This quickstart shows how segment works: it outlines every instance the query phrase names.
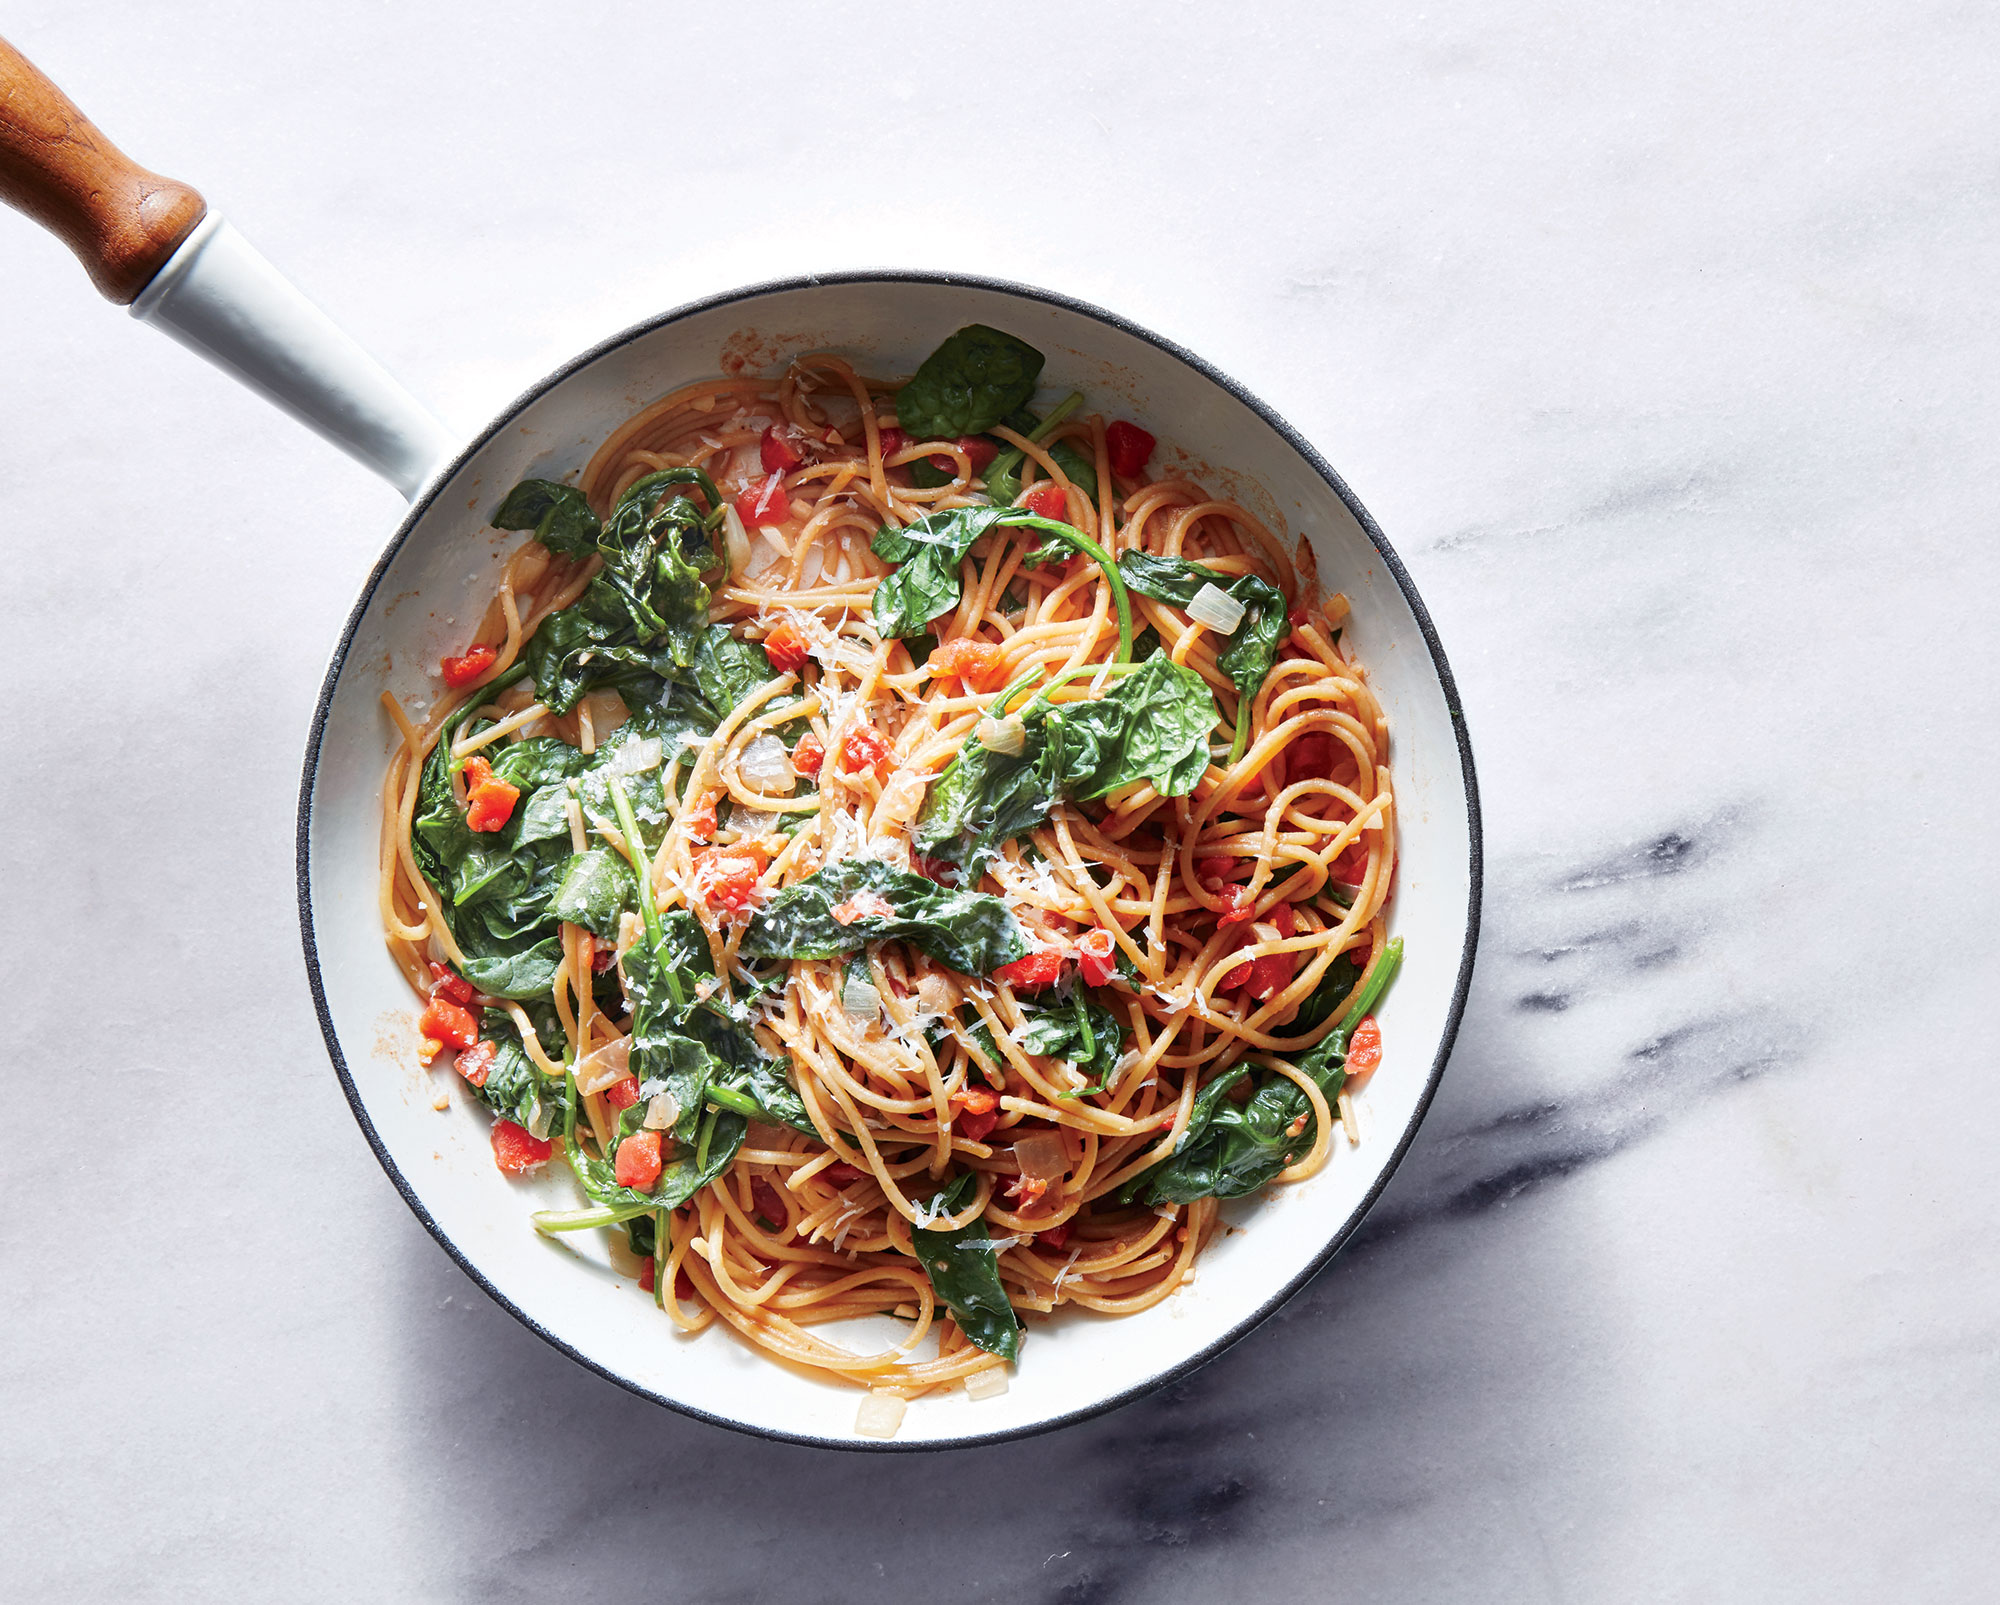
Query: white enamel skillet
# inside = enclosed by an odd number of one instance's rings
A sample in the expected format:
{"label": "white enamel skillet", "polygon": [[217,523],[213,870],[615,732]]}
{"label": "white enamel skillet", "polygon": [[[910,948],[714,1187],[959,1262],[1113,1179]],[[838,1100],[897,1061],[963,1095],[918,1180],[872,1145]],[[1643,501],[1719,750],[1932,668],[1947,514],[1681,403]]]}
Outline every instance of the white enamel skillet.
{"label": "white enamel skillet", "polygon": [[[329,1054],[361,1129],[394,1185],[447,1252],[500,1304],[567,1355],[638,1394],[710,1421],[777,1438],[840,1447],[915,1448],[997,1441],[1089,1417],[1188,1372],[1249,1331],[1299,1290],[1352,1233],[1410,1143],[1444,1069],[1471,977],[1479,914],[1481,837],[1472,757],[1452,676],[1421,599],[1382,533],[1331,467],[1272,410],[1191,353],[1106,311],[1026,286],[952,275],[870,271],[766,283],[674,309],[616,335],[549,375],[462,444],[186,187],[136,168],[25,60],[0,40],[0,195],[70,243],[105,295],[226,369],[395,484],[412,505],[363,585],[329,667],[307,744],[297,827],[298,888],[306,967]],[[1385,1060],[1366,1090],[1359,1146],[1336,1137],[1331,1163],[1313,1180],[1225,1207],[1231,1227],[1200,1260],[1193,1284],[1142,1315],[1114,1320],[1073,1313],[1033,1325],[1008,1393],[972,1402],[959,1390],[914,1402],[894,1440],[856,1436],[857,1392],[808,1379],[762,1358],[721,1328],[685,1341],[595,1244],[546,1240],[528,1226],[531,1209],[576,1202],[562,1174],[520,1184],[494,1168],[482,1115],[458,1105],[440,1114],[415,1059],[414,1002],[383,943],[375,900],[381,777],[395,739],[379,693],[421,709],[435,692],[434,664],[465,644],[443,619],[479,617],[514,541],[485,522],[508,488],[522,476],[564,477],[637,407],[750,352],[750,371],[776,374],[798,352],[836,349],[871,374],[909,373],[946,334],[971,321],[1003,327],[1046,352],[1048,383],[1141,424],[1218,488],[1313,544],[1323,583],[1352,599],[1350,636],[1389,717],[1401,838],[1392,931],[1406,940],[1406,963],[1381,1010]],[[852,1338],[870,1349],[896,1340],[886,1320]]]}

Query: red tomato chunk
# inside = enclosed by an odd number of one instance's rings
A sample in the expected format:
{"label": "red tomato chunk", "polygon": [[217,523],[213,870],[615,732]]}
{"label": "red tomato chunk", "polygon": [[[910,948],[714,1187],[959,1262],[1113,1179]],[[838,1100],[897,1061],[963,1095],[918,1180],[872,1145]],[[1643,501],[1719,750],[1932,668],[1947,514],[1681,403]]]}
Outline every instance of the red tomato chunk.
{"label": "red tomato chunk", "polygon": [[1053,481],[1045,481],[1038,484],[1029,491],[1022,505],[1036,516],[1064,522],[1067,516],[1067,497],[1062,487]]}
{"label": "red tomato chunk", "polygon": [[614,1179],[618,1185],[642,1192],[649,1192],[658,1180],[663,1168],[662,1153],[662,1135],[659,1131],[642,1130],[625,1137],[617,1148],[614,1160]]}
{"label": "red tomato chunk", "polygon": [[521,793],[518,788],[496,777],[484,756],[475,755],[466,761],[465,771],[468,789],[467,827],[476,832],[496,832],[505,826]]}
{"label": "red tomato chunk", "polygon": [[1346,1059],[1346,1067],[1351,1077],[1360,1077],[1372,1072],[1379,1064],[1382,1052],[1382,1041],[1379,1023],[1371,1014],[1360,1021],[1352,1036]]}
{"label": "red tomato chunk", "polygon": [[782,622],[766,636],[763,645],[772,667],[780,673],[798,673],[808,660],[808,642],[790,619]]}
{"label": "red tomato chunk", "polygon": [[448,1046],[461,1049],[471,1048],[478,1039],[477,1022],[469,1010],[440,996],[431,1000],[421,1015],[418,1023],[420,1034]]}
{"label": "red tomato chunk", "polygon": [[889,764],[892,748],[889,739],[871,725],[861,724],[851,729],[843,739],[840,749],[840,767],[851,774],[871,768],[879,778]]}
{"label": "red tomato chunk", "polygon": [[825,756],[823,744],[815,734],[808,732],[799,738],[791,754],[794,768],[801,774],[811,777],[818,777]]}
{"label": "red tomato chunk", "polygon": [[475,1087],[483,1087],[486,1083],[497,1055],[496,1045],[489,1041],[481,1041],[456,1055],[455,1067],[467,1082]]}
{"label": "red tomato chunk", "polygon": [[1107,985],[1116,971],[1116,942],[1110,930],[1099,928],[1086,933],[1078,942],[1079,966],[1086,985],[1099,986]]}
{"label": "red tomato chunk", "polygon": [[605,1101],[614,1109],[622,1110],[632,1107],[639,1100],[639,1084],[636,1078],[629,1076],[612,1084],[604,1090]]}
{"label": "red tomato chunk", "polygon": [[496,1121],[492,1129],[491,1140],[496,1164],[502,1171],[517,1174],[532,1170],[548,1160],[553,1150],[550,1141],[533,1137],[526,1129],[513,1122],[502,1119]]}
{"label": "red tomato chunk", "polygon": [[781,523],[790,517],[790,503],[784,487],[784,475],[772,472],[769,477],[740,493],[735,503],[739,516],[746,525],[753,528]]}
{"label": "red tomato chunk", "polygon": [[491,645],[475,644],[462,656],[442,658],[440,666],[441,673],[447,685],[453,688],[460,688],[470,685],[487,672],[497,660],[498,650]]}
{"label": "red tomato chunk", "polygon": [[1112,470],[1119,478],[1134,479],[1143,471],[1157,445],[1155,437],[1127,421],[1120,420],[1111,424],[1106,431],[1107,452]]}
{"label": "red tomato chunk", "polygon": [[1038,991],[1053,985],[1060,978],[1065,960],[1064,951],[1054,948],[1046,948],[1029,954],[994,971],[995,978],[1006,982],[1017,991]]}

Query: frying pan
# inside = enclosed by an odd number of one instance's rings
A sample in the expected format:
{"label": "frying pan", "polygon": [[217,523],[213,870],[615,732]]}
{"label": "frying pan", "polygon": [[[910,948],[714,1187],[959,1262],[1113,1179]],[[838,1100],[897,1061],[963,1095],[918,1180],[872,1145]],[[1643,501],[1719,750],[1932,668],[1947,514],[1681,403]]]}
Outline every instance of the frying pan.
{"label": "frying pan", "polygon": [[[613,336],[547,376],[463,444],[186,187],[132,164],[28,61],[0,40],[0,195],[68,242],[106,296],[228,371],[393,483],[411,501],[335,646],[307,743],[297,826],[299,905],[307,972],[329,1054],[360,1127],[394,1185],[438,1241],[496,1301],[569,1356],[639,1394],[709,1421],[778,1438],[840,1447],[915,1448],[1012,1438],[1096,1414],[1187,1372],[1242,1336],[1300,1289],[1352,1233],[1413,1139],[1449,1055],[1472,971],[1479,915],[1480,831],[1473,761],[1455,685],[1424,605],[1386,539],[1332,468],[1272,410],[1191,353],[1113,314],[1043,290],[968,276],[894,272],[845,273],[761,284],[674,309]],[[432,1106],[436,1080],[415,1056],[414,1002],[382,939],[375,905],[381,775],[396,738],[378,703],[384,689],[420,708],[436,693],[431,667],[464,644],[451,619],[480,616],[511,544],[485,520],[516,479],[569,474],[638,406],[720,367],[771,374],[803,350],[840,350],[874,373],[909,373],[946,333],[973,321],[1007,328],[1047,353],[1049,381],[1139,422],[1165,442],[1170,461],[1311,541],[1324,583],[1351,598],[1349,635],[1389,718],[1400,830],[1393,932],[1406,940],[1406,964],[1379,1013],[1387,1052],[1364,1097],[1362,1134],[1310,1181],[1224,1206],[1227,1230],[1199,1261],[1195,1282],[1151,1310],[1118,1321],[1077,1313],[1034,1325],[1007,1394],[974,1402],[959,1390],[915,1401],[894,1441],[855,1436],[856,1392],[785,1370],[720,1330],[683,1341],[596,1243],[541,1239],[526,1222],[531,1209],[575,1204],[563,1175],[513,1182],[492,1165],[481,1116]],[[849,1335],[858,1348],[887,1346],[901,1330],[885,1318]]]}

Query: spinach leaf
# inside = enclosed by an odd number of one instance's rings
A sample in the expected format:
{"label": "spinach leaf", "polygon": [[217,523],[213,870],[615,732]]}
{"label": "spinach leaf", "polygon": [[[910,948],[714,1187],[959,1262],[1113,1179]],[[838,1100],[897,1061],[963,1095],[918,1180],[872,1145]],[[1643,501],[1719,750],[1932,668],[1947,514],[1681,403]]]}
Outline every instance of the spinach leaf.
{"label": "spinach leaf", "polygon": [[1034,1011],[1024,1010],[1023,1024],[1015,1039],[1029,1053],[1055,1057],[1071,1063],[1092,1085],[1066,1096],[1079,1097],[1087,1091],[1103,1090],[1122,1056],[1126,1027],[1118,1015],[1077,987],[1067,1004]]}
{"label": "spinach leaf", "polygon": [[[694,557],[708,558],[704,516],[685,495],[674,493],[686,480],[672,470],[645,476],[627,491],[600,533],[598,548],[605,565],[590,589],[607,584],[626,609],[638,645],[663,644],[674,665],[685,668],[692,660],[707,619],[709,592],[700,577],[702,566]],[[719,494],[714,494],[711,505],[720,506]]]}
{"label": "spinach leaf", "polygon": [[[1121,1202],[1181,1203],[1204,1197],[1235,1198],[1256,1191],[1309,1151],[1316,1140],[1316,1117],[1302,1090],[1276,1071],[1262,1073],[1247,1102],[1225,1103],[1222,1095],[1252,1071],[1245,1061],[1218,1077],[1198,1093],[1189,1123],[1171,1156],[1119,1190]],[[1346,1048],[1354,1028],[1376,1005],[1400,965],[1403,943],[1399,937],[1387,945],[1365,992],[1357,998],[1338,1026],[1297,1062],[1297,1068],[1316,1083],[1331,1108],[1344,1085]]]}
{"label": "spinach leaf", "polygon": [[586,556],[596,548],[601,525],[582,493],[574,487],[547,480],[523,480],[513,487],[491,520],[495,527],[513,531],[528,530],[550,551],[571,557]]}
{"label": "spinach leaf", "polygon": [[[912,1228],[913,1245],[940,1301],[945,1304],[968,1339],[982,1349],[1011,1361],[1018,1360],[1022,1329],[1001,1282],[997,1255],[982,1218],[954,1230],[936,1230],[920,1226]],[[963,1208],[977,1186],[976,1175],[968,1170],[932,1196],[924,1207],[929,1216],[947,1215]]]}
{"label": "spinach leaf", "polygon": [[1240,755],[1247,741],[1250,704],[1267,676],[1290,626],[1282,592],[1256,574],[1231,575],[1181,559],[1130,550],[1119,556],[1119,570],[1130,590],[1185,609],[1204,585],[1213,584],[1243,605],[1245,614],[1218,657],[1218,666],[1237,688],[1239,701],[1237,724],[1229,762]]}
{"label": "spinach leaf", "polygon": [[1120,679],[1103,698],[1059,707],[1032,704],[1022,713],[1023,743],[1020,754],[998,754],[972,736],[930,789],[912,828],[912,839],[920,853],[974,870],[998,855],[999,845],[1041,825],[1058,797],[1086,801],[1143,778],[1166,796],[1186,795],[1198,783],[1209,762],[1208,737],[1218,719],[1212,697],[1199,675],[1158,655]]}
{"label": "spinach leaf", "polygon": [[981,977],[1028,953],[1031,943],[1005,901],[986,894],[952,890],[872,858],[837,862],[779,891],[753,916],[739,946],[739,954],[750,959],[826,959],[857,951],[871,941],[905,941],[958,972]]}
{"label": "spinach leaf", "polygon": [[1298,1006],[1292,1020],[1284,1029],[1286,1035],[1301,1036],[1327,1019],[1360,979],[1363,967],[1347,953],[1342,953],[1329,964],[1320,981]]}
{"label": "spinach leaf", "polygon": [[[481,1037],[497,1049],[484,1084],[471,1090],[495,1114],[533,1131],[540,1120],[540,1133],[546,1134],[561,1105],[560,1083],[547,1083],[522,1046],[521,1035],[511,1015],[503,1009],[485,1009],[481,1018]],[[557,1061],[566,1050],[567,1040],[551,1003],[545,998],[527,1010],[544,1052]]]}
{"label": "spinach leaf", "polygon": [[548,910],[553,919],[578,924],[601,938],[616,939],[622,913],[636,908],[637,884],[625,856],[602,847],[570,856]]}
{"label": "spinach leaf", "polygon": [[696,686],[719,720],[725,717],[752,692],[775,676],[763,645],[734,637],[727,625],[711,624],[701,635],[693,656],[692,671]]}
{"label": "spinach leaf", "polygon": [[975,541],[991,527],[1009,521],[1010,508],[966,507],[932,513],[903,528],[882,527],[870,544],[876,555],[902,566],[878,583],[871,606],[872,622],[882,636],[907,637],[919,633],[928,622],[957,606],[962,592],[959,567]]}
{"label": "spinach leaf", "polygon": [[[984,479],[989,500],[998,505],[1011,504],[1020,494],[1020,476],[1026,455],[1017,448],[1010,447],[1000,453],[988,467]],[[1039,422],[1029,413],[1021,410],[1001,421],[1017,433],[1038,444],[1081,405],[1084,398],[1080,392],[1071,392]],[[1093,470],[1092,495],[1096,491]]]}
{"label": "spinach leaf", "polygon": [[1063,440],[1050,449],[1049,456],[1063,471],[1066,477],[1094,502],[1097,496],[1098,485],[1094,461],[1088,457],[1070,440]]}
{"label": "spinach leaf", "polygon": [[947,439],[985,432],[1031,398],[1045,361],[1043,354],[1015,337],[980,323],[960,328],[934,351],[897,395],[898,425],[915,441]]}

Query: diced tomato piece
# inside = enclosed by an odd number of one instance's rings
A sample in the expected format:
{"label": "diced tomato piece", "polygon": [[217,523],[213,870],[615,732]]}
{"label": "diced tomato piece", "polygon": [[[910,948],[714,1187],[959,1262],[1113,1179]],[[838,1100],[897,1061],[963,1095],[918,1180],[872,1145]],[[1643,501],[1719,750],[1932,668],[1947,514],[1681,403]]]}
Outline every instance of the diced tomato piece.
{"label": "diced tomato piece", "polygon": [[460,1005],[469,1005],[477,994],[471,984],[458,975],[447,965],[438,961],[432,961],[429,966],[435,980],[430,994],[434,997],[441,995]]}
{"label": "diced tomato piece", "polygon": [[617,951],[615,945],[599,940],[594,940],[591,962],[593,973],[601,974],[611,969],[617,961]]}
{"label": "diced tomato piece", "polygon": [[1067,955],[1059,948],[1043,948],[1001,967],[994,972],[995,978],[1006,982],[1017,991],[1038,991],[1053,985],[1060,977]]}
{"label": "diced tomato piece", "polygon": [[640,1288],[647,1293],[655,1292],[657,1263],[653,1257],[649,1256],[642,1261],[638,1279]]}
{"label": "diced tomato piece", "polygon": [[1287,782],[1292,783],[1305,779],[1330,777],[1337,750],[1335,737],[1324,731],[1310,731],[1293,739],[1284,749]]}
{"label": "diced tomato piece", "polygon": [[614,1109],[623,1110],[631,1107],[639,1101],[639,1083],[636,1077],[628,1076],[603,1089],[605,1100]]}
{"label": "diced tomato piece", "polygon": [[858,724],[848,731],[840,746],[840,768],[850,774],[871,768],[879,777],[888,766],[892,749],[889,739],[870,724]]}
{"label": "diced tomato piece", "polygon": [[730,847],[706,849],[695,856],[695,880],[697,893],[711,909],[738,911],[753,900],[757,883],[769,863],[769,856],[754,842]]}
{"label": "diced tomato piece", "polygon": [[784,487],[784,475],[774,472],[766,479],[751,486],[738,495],[735,504],[740,518],[750,528],[781,523],[790,517],[790,503]]}
{"label": "diced tomato piece", "polygon": [[997,644],[959,636],[943,643],[931,654],[927,666],[932,677],[958,676],[971,689],[982,692],[998,691],[1007,681],[1007,673],[1003,648]]}
{"label": "diced tomato piece", "polygon": [[767,474],[782,474],[791,472],[801,466],[804,460],[789,432],[775,425],[765,430],[760,442],[760,454],[761,464]]}
{"label": "diced tomato piece", "polygon": [[773,668],[781,673],[795,673],[802,669],[809,656],[808,642],[791,619],[786,619],[767,635],[763,643],[766,654]]}
{"label": "diced tomato piece", "polygon": [[983,1142],[991,1133],[1000,1120],[1000,1101],[998,1093],[986,1088],[969,1086],[953,1094],[950,1102],[953,1113],[952,1125],[955,1132],[971,1140]]}
{"label": "diced tomato piece", "polygon": [[1371,1014],[1360,1021],[1351,1037],[1346,1059],[1346,1069],[1351,1077],[1363,1076],[1374,1070],[1381,1060],[1382,1042],[1379,1023]]}
{"label": "diced tomato piece", "polygon": [[878,433],[881,455],[885,460],[907,449],[910,437],[900,428],[892,426],[880,429]]}
{"label": "diced tomato piece", "polygon": [[496,1121],[492,1129],[491,1142],[496,1164],[502,1171],[517,1174],[532,1170],[548,1160],[553,1150],[551,1141],[536,1138],[518,1124],[504,1119]]}
{"label": "diced tomato piece", "polygon": [[443,658],[440,665],[441,673],[447,685],[453,688],[469,686],[487,672],[497,660],[498,650],[491,645],[475,644],[464,655]]}
{"label": "diced tomato piece", "polygon": [[455,1067],[468,1083],[476,1087],[484,1087],[489,1076],[498,1051],[496,1045],[489,1041],[481,1041],[456,1055]]}
{"label": "diced tomato piece", "polygon": [[1021,1211],[1028,1211],[1038,1204],[1048,1189],[1049,1183],[1048,1178],[1017,1175],[1009,1183],[1004,1196],[1018,1202]]}
{"label": "diced tomato piece", "polygon": [[1220,856],[1206,856],[1197,859],[1195,863],[1197,881],[1205,885],[1213,883],[1215,888],[1226,882],[1236,869],[1247,864],[1249,860]]}
{"label": "diced tomato piece", "polygon": [[477,1021],[468,1009],[445,998],[435,996],[426,1007],[418,1022],[421,1035],[446,1045],[460,1049],[470,1048],[478,1039]]}
{"label": "diced tomato piece", "polygon": [[1334,862],[1331,871],[1333,878],[1345,884],[1359,886],[1363,881],[1368,870],[1369,853],[1365,843],[1357,838]]}
{"label": "diced tomato piece", "polygon": [[1066,1221],[1036,1233],[1037,1245],[1059,1252],[1065,1247],[1072,1230],[1071,1223]]}
{"label": "diced tomato piece", "polygon": [[[956,437],[953,443],[966,453],[971,477],[980,477],[999,453],[999,445],[983,436],[969,435]],[[928,460],[932,467],[944,474],[957,474],[957,465],[952,457],[935,453]]]}
{"label": "diced tomato piece", "polygon": [[1031,489],[1022,504],[1024,508],[1039,517],[1061,521],[1067,519],[1067,495],[1060,485],[1051,480],[1041,482]]}
{"label": "diced tomato piece", "polygon": [[1217,922],[1221,927],[1229,927],[1249,922],[1254,917],[1256,900],[1249,892],[1247,885],[1229,885],[1223,892],[1223,909]]}
{"label": "diced tomato piece", "polygon": [[505,826],[520,795],[519,788],[497,778],[484,756],[475,754],[465,764],[468,793],[467,827],[476,832],[496,832]]}
{"label": "diced tomato piece", "polygon": [[643,1129],[629,1135],[619,1143],[614,1160],[614,1179],[618,1185],[642,1192],[649,1192],[658,1180],[663,1168],[662,1151],[662,1132]]}
{"label": "diced tomato piece", "polygon": [[1308,617],[1309,610],[1303,604],[1291,610],[1288,616],[1288,621],[1293,630],[1297,630],[1304,625]]}
{"label": "diced tomato piece", "polygon": [[837,1160],[820,1173],[835,1187],[844,1187],[863,1178],[866,1172],[851,1164]]}
{"label": "diced tomato piece", "polygon": [[1296,915],[1294,905],[1288,901],[1280,901],[1269,912],[1268,917],[1270,921],[1283,937],[1288,939],[1296,935]]}
{"label": "diced tomato piece", "polygon": [[1085,934],[1077,944],[1080,970],[1085,984],[1093,986],[1106,986],[1116,972],[1115,954],[1117,945],[1110,930],[1098,928]]}
{"label": "diced tomato piece", "polygon": [[824,747],[818,736],[809,731],[799,738],[792,751],[791,757],[794,768],[803,775],[817,778],[824,760]]}
{"label": "diced tomato piece", "polygon": [[1158,443],[1154,436],[1126,420],[1117,420],[1106,429],[1106,446],[1112,472],[1122,478],[1135,478],[1143,471]]}
{"label": "diced tomato piece", "polygon": [[722,793],[709,791],[687,813],[686,822],[689,835],[695,841],[706,842],[712,839],[717,828],[717,804]]}
{"label": "diced tomato piece", "polygon": [[788,1214],[778,1189],[766,1178],[758,1177],[753,1179],[751,1189],[754,1211],[774,1227],[782,1229],[788,1223]]}

